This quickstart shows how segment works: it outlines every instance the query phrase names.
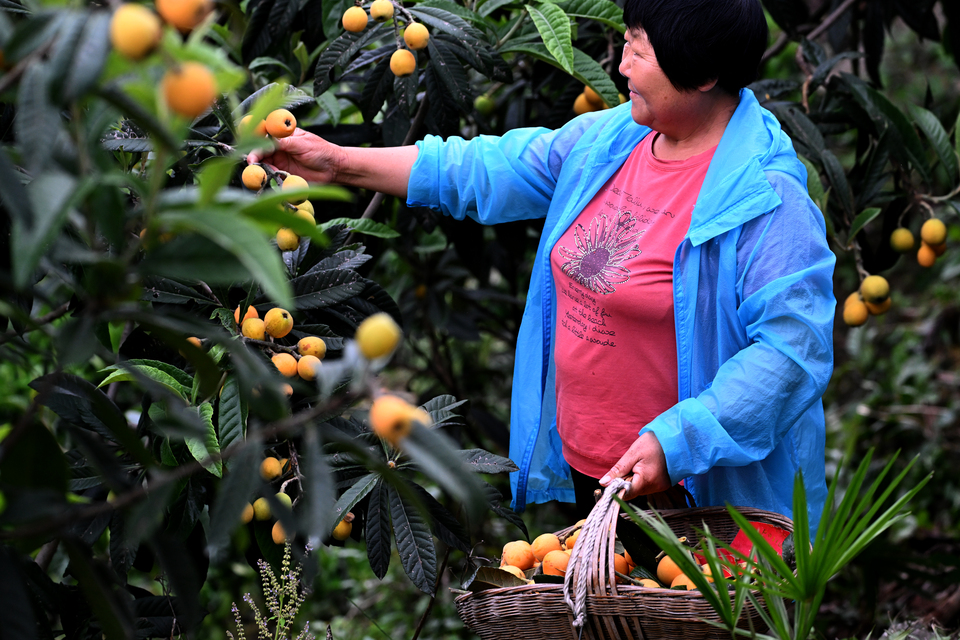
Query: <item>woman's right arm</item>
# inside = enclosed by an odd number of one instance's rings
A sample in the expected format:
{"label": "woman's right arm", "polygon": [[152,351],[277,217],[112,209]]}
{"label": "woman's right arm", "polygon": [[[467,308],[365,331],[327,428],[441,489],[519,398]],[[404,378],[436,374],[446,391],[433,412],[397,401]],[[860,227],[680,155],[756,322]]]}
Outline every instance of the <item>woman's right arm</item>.
{"label": "woman's right arm", "polygon": [[418,150],[415,145],[396,147],[365,148],[361,147],[340,147],[301,129],[296,129],[292,136],[275,140],[274,149],[252,151],[247,158],[248,164],[265,163],[276,168],[302,177],[311,183],[336,184],[374,190],[406,199],[408,184],[412,167],[417,158]]}

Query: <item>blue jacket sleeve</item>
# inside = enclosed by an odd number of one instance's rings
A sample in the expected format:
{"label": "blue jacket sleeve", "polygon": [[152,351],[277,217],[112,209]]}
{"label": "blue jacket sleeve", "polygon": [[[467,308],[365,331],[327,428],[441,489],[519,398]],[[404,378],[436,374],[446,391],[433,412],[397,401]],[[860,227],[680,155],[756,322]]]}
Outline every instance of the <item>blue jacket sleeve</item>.
{"label": "blue jacket sleeve", "polygon": [[409,180],[407,204],[411,206],[427,206],[460,220],[468,216],[484,224],[546,217],[565,157],[596,118],[584,116],[573,120],[560,129],[530,128],[513,129],[502,136],[479,136],[468,141],[458,137],[451,137],[445,141],[435,136],[429,136],[417,143],[419,152]]}
{"label": "blue jacket sleeve", "polygon": [[672,483],[685,477],[705,473],[715,466],[744,466],[767,458],[806,411],[816,408],[833,372],[832,332],[835,301],[831,285],[835,258],[826,241],[823,217],[795,179],[774,176],[771,181],[783,204],[743,225],[736,247],[737,319],[746,344],[719,365],[712,381],[695,397],[687,398],[656,418],[641,431],[654,431],[664,450]]}

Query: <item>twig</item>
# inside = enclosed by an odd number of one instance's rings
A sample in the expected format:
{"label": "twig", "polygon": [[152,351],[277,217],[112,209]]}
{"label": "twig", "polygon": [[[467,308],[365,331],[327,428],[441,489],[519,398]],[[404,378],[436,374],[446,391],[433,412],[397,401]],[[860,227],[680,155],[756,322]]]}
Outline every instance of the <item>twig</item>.
{"label": "twig", "polygon": [[53,47],[53,40],[51,39],[42,46],[16,64],[14,67],[0,78],[0,94],[17,81],[27,67],[31,65],[44,56]]}
{"label": "twig", "polygon": [[857,0],[846,0],[824,19],[818,27],[817,27],[806,36],[808,40],[813,40],[817,38],[838,20]]}
{"label": "twig", "polygon": [[[36,319],[28,319],[26,323],[29,325],[29,330],[36,330],[45,325],[49,324],[65,315],[70,311],[70,303],[69,301],[56,309]],[[0,345],[4,344],[20,334],[15,330],[9,330],[0,337]]]}
{"label": "twig", "polygon": [[430,599],[424,612],[419,621],[411,640],[417,640],[434,605],[444,573],[446,569],[450,553],[450,547],[447,547],[442,564],[438,572],[434,592]]}
{"label": "twig", "polygon": [[527,15],[527,11],[523,10],[514,26],[504,35],[504,37],[497,42],[494,48],[498,49],[514,35],[517,32],[524,21]]}

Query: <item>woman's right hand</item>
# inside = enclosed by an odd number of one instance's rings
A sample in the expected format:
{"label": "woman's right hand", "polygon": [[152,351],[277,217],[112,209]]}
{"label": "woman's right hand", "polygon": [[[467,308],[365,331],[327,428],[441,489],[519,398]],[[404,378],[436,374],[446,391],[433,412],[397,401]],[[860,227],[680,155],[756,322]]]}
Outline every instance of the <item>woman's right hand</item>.
{"label": "woman's right hand", "polygon": [[337,177],[344,160],[344,153],[340,147],[304,130],[297,128],[291,136],[274,140],[274,149],[259,149],[248,154],[247,159],[248,164],[266,164],[276,169],[300,176],[311,183],[331,184],[337,182]]}

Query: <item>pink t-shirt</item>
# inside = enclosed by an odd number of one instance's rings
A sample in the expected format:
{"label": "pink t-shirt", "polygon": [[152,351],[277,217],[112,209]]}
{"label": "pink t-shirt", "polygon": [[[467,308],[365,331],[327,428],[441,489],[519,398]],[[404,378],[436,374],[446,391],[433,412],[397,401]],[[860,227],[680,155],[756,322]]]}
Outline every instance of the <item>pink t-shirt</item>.
{"label": "pink t-shirt", "polygon": [[715,148],[683,161],[662,161],[652,154],[654,135],[648,135],[567,229],[551,252],[551,264],[556,284],[557,320],[555,352],[557,408],[557,423],[565,458],[575,470],[597,479],[607,472],[635,441],[641,428],[678,401],[678,381],[672,283],[674,254],[688,229],[690,217]]}

